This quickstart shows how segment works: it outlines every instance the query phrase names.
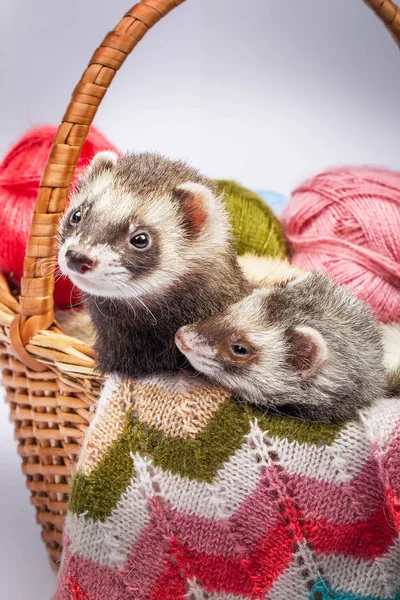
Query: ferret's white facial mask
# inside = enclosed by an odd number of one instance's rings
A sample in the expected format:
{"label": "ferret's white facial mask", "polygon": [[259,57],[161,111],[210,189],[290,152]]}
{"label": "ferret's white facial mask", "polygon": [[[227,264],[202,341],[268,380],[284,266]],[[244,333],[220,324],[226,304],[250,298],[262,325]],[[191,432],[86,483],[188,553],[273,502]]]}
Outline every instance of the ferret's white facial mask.
{"label": "ferret's white facial mask", "polygon": [[[123,291],[125,287],[129,282],[129,273],[123,265],[117,252],[113,251],[108,244],[97,244],[92,246],[89,243],[83,244],[78,236],[71,236],[67,241],[60,246],[58,261],[61,272],[69,277],[74,284],[81,290],[90,294],[105,297],[113,297],[124,296]],[[80,253],[93,263],[94,267],[84,268],[79,272],[72,270],[68,263],[71,252],[78,254]],[[86,264],[83,258],[82,267]]]}

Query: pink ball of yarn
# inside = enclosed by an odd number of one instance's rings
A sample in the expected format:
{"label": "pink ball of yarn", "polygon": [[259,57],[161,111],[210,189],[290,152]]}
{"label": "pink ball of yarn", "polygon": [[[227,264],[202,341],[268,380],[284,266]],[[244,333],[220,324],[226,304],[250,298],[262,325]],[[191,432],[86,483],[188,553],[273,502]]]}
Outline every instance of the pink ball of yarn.
{"label": "pink ball of yarn", "polygon": [[323,270],[339,283],[350,287],[357,296],[370,305],[377,318],[383,322],[400,321],[400,173],[365,167],[358,167],[327,171],[305,182],[293,192],[291,201],[283,216],[287,237],[291,250],[292,262],[301,268],[308,270]]}

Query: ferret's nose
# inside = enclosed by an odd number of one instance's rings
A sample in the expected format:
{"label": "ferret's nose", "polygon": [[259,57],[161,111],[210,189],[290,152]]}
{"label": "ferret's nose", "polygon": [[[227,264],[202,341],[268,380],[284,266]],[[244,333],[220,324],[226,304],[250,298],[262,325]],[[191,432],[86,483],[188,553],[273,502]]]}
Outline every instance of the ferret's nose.
{"label": "ferret's nose", "polygon": [[80,274],[83,274],[88,271],[93,269],[95,265],[95,261],[87,255],[79,251],[72,249],[68,249],[65,255],[65,257],[68,268]]}
{"label": "ferret's nose", "polygon": [[181,330],[177,330],[179,331],[175,334],[175,342],[178,348],[181,352],[186,352],[191,350],[191,348],[187,343],[187,342],[184,338],[183,332]]}

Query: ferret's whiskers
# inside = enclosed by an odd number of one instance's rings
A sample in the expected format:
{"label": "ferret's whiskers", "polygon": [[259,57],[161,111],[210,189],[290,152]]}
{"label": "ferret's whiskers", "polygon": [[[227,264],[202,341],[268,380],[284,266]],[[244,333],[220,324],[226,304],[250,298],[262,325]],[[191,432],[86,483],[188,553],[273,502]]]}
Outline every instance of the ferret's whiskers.
{"label": "ferret's whiskers", "polygon": [[75,284],[73,284],[70,291],[70,297],[69,308],[72,309],[73,312],[77,312],[74,309],[77,307],[82,305],[83,303],[83,298],[78,302],[74,304],[72,304],[72,295],[74,291],[74,290],[78,290],[79,294],[80,292],[80,291]]}
{"label": "ferret's whiskers", "polygon": [[[136,316],[136,312],[134,308],[130,302],[128,298],[125,297],[123,289],[122,290],[118,284],[116,284],[117,288],[120,292],[124,300],[128,305],[131,309],[133,313],[133,317],[135,320]],[[115,304],[114,305],[115,307]]]}
{"label": "ferret's whiskers", "polygon": [[190,363],[186,358],[183,363],[181,364],[183,365],[178,365],[178,370],[184,370],[191,365],[190,364]]}
{"label": "ferret's whiskers", "polygon": [[[36,265],[37,267],[39,262],[44,262],[43,263],[41,267],[41,272],[40,276],[44,278],[48,276],[53,268],[54,264],[49,261],[50,262],[48,263],[42,261],[48,261],[48,257],[43,258],[39,259],[33,264],[34,274],[35,275],[37,274],[37,270]],[[26,291],[27,296],[28,295],[33,279],[31,279],[28,284]],[[48,267],[48,271],[44,276],[43,271],[44,266]]]}
{"label": "ferret's whiskers", "polygon": [[[136,297],[135,300],[139,302],[145,309],[153,318],[154,322],[153,325],[157,325],[157,320],[155,316],[152,312],[146,305],[139,297]],[[124,283],[125,282],[120,282],[120,284],[126,287],[124,288],[129,290],[129,286]],[[129,303],[127,298],[124,293],[124,298],[128,303],[131,307],[133,310],[133,308]],[[121,291],[123,294],[123,287]]]}
{"label": "ferret's whiskers", "polygon": [[102,312],[99,307],[96,298],[96,296],[92,296],[96,307],[99,312],[106,318],[109,319],[113,317],[111,315],[107,315]]}
{"label": "ferret's whiskers", "polygon": [[41,257],[43,258],[39,258],[33,263],[32,268],[35,275],[37,271],[40,267],[45,267],[43,266],[48,265],[56,266],[56,262],[54,258],[46,257]]}

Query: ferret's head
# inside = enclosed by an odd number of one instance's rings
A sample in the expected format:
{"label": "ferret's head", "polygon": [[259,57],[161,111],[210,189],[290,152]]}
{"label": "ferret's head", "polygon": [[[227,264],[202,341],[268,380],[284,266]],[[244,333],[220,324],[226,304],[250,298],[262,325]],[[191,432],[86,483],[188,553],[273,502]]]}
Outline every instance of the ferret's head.
{"label": "ferret's head", "polygon": [[273,398],[273,404],[288,403],[293,392],[297,393],[297,387],[300,381],[309,381],[316,377],[327,358],[327,345],[322,335],[315,329],[308,326],[286,327],[282,324],[270,322],[265,313],[266,295],[264,290],[256,290],[252,294],[220,314],[198,323],[180,328],[176,335],[176,344],[195,369],[228,388],[242,398],[261,404],[269,404]]}
{"label": "ferret's head", "polygon": [[230,237],[227,217],[210,181],[182,162],[168,160],[158,155],[145,153],[120,157],[113,152],[105,151],[96,155],[78,183],[71,199],[71,205],[61,221],[59,232],[59,263],[61,271],[79,288],[90,295],[117,298],[134,298],[149,294],[162,293],[187,271],[203,260],[209,261],[227,246]]}
{"label": "ferret's head", "polygon": [[310,273],[254,292],[222,313],[195,324],[181,327],[176,334],[176,344],[195,369],[227,388],[237,397],[261,405],[275,406],[286,405],[315,407],[324,414],[323,420],[340,420],[353,414],[355,409],[377,398],[383,389],[382,346],[376,323],[368,309],[345,289],[338,286],[322,274]]}

